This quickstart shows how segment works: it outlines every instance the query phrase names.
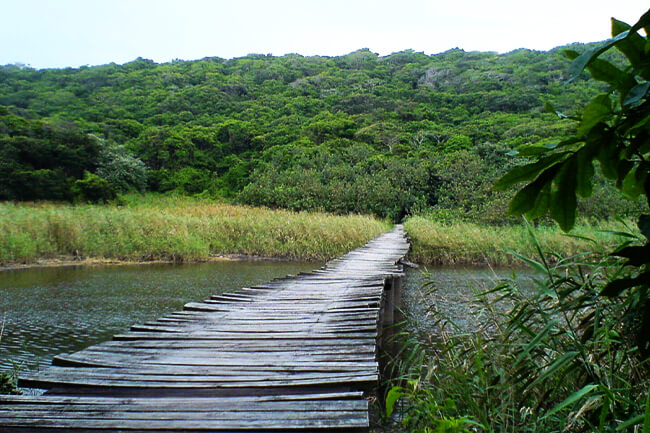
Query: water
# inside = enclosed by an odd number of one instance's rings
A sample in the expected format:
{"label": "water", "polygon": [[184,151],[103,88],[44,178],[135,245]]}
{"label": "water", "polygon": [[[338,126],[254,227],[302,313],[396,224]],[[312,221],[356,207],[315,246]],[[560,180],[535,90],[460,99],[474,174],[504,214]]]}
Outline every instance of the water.
{"label": "water", "polygon": [[[4,328],[0,342],[0,370],[18,366],[22,368],[33,368],[50,364],[52,356],[61,353],[72,352],[109,339],[115,334],[127,331],[131,325],[155,319],[173,311],[181,310],[184,303],[206,299],[211,295],[265,282],[277,277],[314,269],[321,264],[307,263],[258,261],[260,262],[224,262],[174,265],[164,264],[108,266],[87,266],[40,268],[0,272],[0,327],[4,319]],[[419,334],[433,331],[435,318],[430,311],[433,307],[452,320],[461,329],[471,329],[476,318],[470,301],[475,292],[491,288],[501,279],[514,277],[512,269],[502,269],[450,267],[428,267],[429,275],[425,275],[421,270],[409,270],[405,281],[404,302],[405,309],[414,320],[414,326]],[[516,270],[516,279],[521,287],[533,288],[535,273],[525,270]]]}
{"label": "water", "polygon": [[113,334],[126,332],[131,325],[155,319],[170,312],[180,310],[186,302],[206,300],[210,295],[266,282],[276,277],[311,270],[321,265],[317,263],[254,261],[250,262],[224,262],[174,265],[166,264],[38,268],[0,272],[0,327],[4,326],[0,341],[0,370],[14,367],[33,368],[50,364],[53,356],[60,353],[76,351],[111,338]]}
{"label": "water", "polygon": [[542,278],[538,272],[528,269],[493,268],[485,267],[448,267],[439,266],[417,269],[411,269],[407,271],[404,285],[403,304],[405,311],[412,320],[409,326],[412,333],[420,335],[432,335],[438,332],[433,324],[442,317],[448,322],[450,332],[470,331],[477,326],[480,315],[474,299],[476,294],[484,292],[494,287],[502,280],[514,280],[523,292],[533,291],[537,286],[534,280]]}

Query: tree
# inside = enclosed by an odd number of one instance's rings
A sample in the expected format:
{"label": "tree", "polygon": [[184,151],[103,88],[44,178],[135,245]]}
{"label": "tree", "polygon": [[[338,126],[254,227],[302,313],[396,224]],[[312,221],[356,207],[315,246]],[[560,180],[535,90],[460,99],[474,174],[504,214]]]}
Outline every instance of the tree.
{"label": "tree", "polygon": [[144,191],[147,184],[146,166],[142,161],[128,153],[124,146],[103,143],[98,158],[98,168],[96,174],[110,183],[120,192],[125,192],[131,190]]}
{"label": "tree", "polygon": [[85,172],[83,179],[76,180],[73,187],[73,191],[75,195],[76,200],[97,203],[114,199],[116,196],[115,188],[106,180],[96,175],[89,172]]}

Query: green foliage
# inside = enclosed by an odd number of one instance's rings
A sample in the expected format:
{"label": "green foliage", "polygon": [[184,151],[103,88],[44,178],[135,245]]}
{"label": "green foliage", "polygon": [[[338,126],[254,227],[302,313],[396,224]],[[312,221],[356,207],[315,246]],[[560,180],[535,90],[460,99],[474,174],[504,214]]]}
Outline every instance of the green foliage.
{"label": "green foliage", "polygon": [[98,142],[80,131],[74,124],[59,123],[55,124],[30,119],[14,114],[8,109],[0,113],[0,199],[25,200],[51,199],[58,200],[68,200],[72,198],[71,186],[75,179],[82,177],[86,167],[93,170],[96,166],[99,149]]}
{"label": "green foliage", "polygon": [[503,217],[511,194],[495,191],[492,187],[494,181],[512,165],[511,159],[506,156],[506,150],[493,145],[478,146],[472,150],[462,150],[449,153],[444,155],[437,160],[434,166],[435,171],[440,177],[440,183],[437,201],[432,208],[431,215],[437,215],[444,220],[446,215],[456,221],[463,220],[492,225],[502,225],[513,221]]}
{"label": "green foliage", "polygon": [[[644,195],[650,205],[650,100],[648,91],[650,87],[650,53],[647,48],[650,44],[648,36],[641,36],[637,31],[650,25],[650,10],[633,27],[616,20],[612,20],[612,38],[581,54],[569,50],[566,55],[575,59],[572,68],[575,77],[586,67],[594,79],[608,83],[608,91],[593,98],[576,118],[579,127],[573,136],[552,145],[527,150],[528,155],[535,155],[535,161],[512,170],[501,178],[496,187],[506,188],[520,182],[530,182],[516,194],[510,204],[510,213],[537,217],[548,213],[566,232],[574,227],[578,196],[587,197],[593,194],[596,162],[605,177],[612,179],[619,190],[628,197],[636,199]],[[608,297],[622,296],[629,310],[624,316],[641,321],[635,332],[639,351],[647,356],[650,352],[650,231],[647,227],[650,215],[644,214],[639,218],[638,226],[643,238],[631,238],[622,244],[611,254],[620,258],[624,267],[601,289],[601,294]],[[600,56],[611,48],[616,48],[624,57],[624,67],[620,68]]]}
{"label": "green foliage", "polygon": [[96,175],[89,172],[85,172],[83,179],[80,179],[75,182],[72,188],[76,201],[94,203],[105,202],[116,198],[116,193],[114,187],[106,180]]}
{"label": "green foliage", "polygon": [[129,154],[125,147],[112,144],[105,144],[104,142],[98,156],[98,166],[96,174],[107,181],[119,192],[137,191],[142,192],[145,190],[147,182],[146,165],[140,160]]}
{"label": "green foliage", "polygon": [[434,202],[438,179],[433,170],[432,163],[423,159],[401,159],[389,158],[367,146],[357,145],[336,151],[322,145],[309,148],[287,147],[280,151],[266,154],[267,158],[252,175],[252,181],[243,190],[238,198],[245,203],[298,210],[321,210],[337,213],[350,213],[357,212],[377,215],[399,221],[406,215],[416,212]]}
{"label": "green foliage", "polygon": [[437,403],[431,390],[427,387],[422,387],[418,379],[408,380],[406,387],[395,386],[390,389],[386,398],[386,414],[390,417],[399,398],[405,405],[401,414],[401,423],[409,432],[418,433],[468,433],[473,432],[469,428],[478,424],[464,417],[457,417],[450,415],[455,412],[456,407],[453,401],[447,399],[442,406]]}
{"label": "green foliage", "polygon": [[[431,56],[410,51],[380,57],[366,49],[338,57],[267,56],[254,55],[228,60],[214,58],[158,64],[145,60],[76,69],[42,70],[0,66],[0,199],[29,200],[44,199],[73,200],[72,186],[88,171],[108,181],[117,191],[142,190],[226,198],[247,203],[294,209],[322,209],[338,213],[369,212],[395,219],[429,208],[483,222],[501,221],[495,216],[509,196],[489,191],[488,186],[506,167],[493,159],[495,153],[564,139],[573,127],[538,109],[542,97],[564,112],[606,88],[581,79],[564,86],[570,63],[555,50],[548,52],[521,50],[501,55],[454,50]],[[457,176],[464,168],[472,171],[471,182]],[[493,143],[500,143],[498,152],[482,152]],[[593,47],[576,45],[569,47],[580,53]],[[597,208],[593,211],[609,216],[607,209]],[[603,202],[609,202],[610,192],[605,190]],[[456,167],[454,153],[460,152]]]}

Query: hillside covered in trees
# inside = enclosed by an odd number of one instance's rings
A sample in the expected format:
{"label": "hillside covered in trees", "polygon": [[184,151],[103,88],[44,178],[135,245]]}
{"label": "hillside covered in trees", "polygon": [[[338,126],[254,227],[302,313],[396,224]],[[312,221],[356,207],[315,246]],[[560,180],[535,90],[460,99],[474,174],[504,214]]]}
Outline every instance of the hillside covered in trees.
{"label": "hillside covered in trees", "polygon": [[[567,84],[569,62],[558,48],[549,52],[518,50],[506,54],[467,52],[457,49],[432,56],[407,50],[382,57],[364,49],[339,57],[320,57],[251,55],[229,60],[214,58],[158,64],[141,58],[123,65],[37,70],[14,65],[0,66],[0,200],[38,200],[103,201],[130,190],[180,193],[226,199],[249,204],[300,210],[318,209],[338,213],[369,213],[398,220],[413,213],[434,212],[445,218],[467,218],[490,223],[501,222],[509,194],[491,190],[494,180],[517,162],[508,152],[533,143],[551,143],[565,137],[575,125],[543,110],[547,101],[561,112],[582,106],[599,90],[599,84],[580,79]],[[582,204],[590,215],[605,216],[619,205],[604,184],[589,202]]]}

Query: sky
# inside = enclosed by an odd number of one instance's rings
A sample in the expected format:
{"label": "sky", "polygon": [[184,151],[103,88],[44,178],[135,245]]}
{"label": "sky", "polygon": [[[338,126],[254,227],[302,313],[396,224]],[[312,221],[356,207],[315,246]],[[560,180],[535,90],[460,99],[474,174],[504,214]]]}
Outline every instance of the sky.
{"label": "sky", "polygon": [[467,50],[507,52],[519,48],[546,50],[573,42],[592,42],[609,38],[610,16],[632,24],[649,8],[647,0],[375,0],[10,0],[0,0],[0,65],[20,63],[36,68],[55,68],[127,62],[139,57],[165,62],[175,59],[191,60],[207,57],[234,58],[253,53],[280,55],[291,53],[330,56],[343,55],[364,47],[383,56],[407,49],[433,54],[457,47]]}

